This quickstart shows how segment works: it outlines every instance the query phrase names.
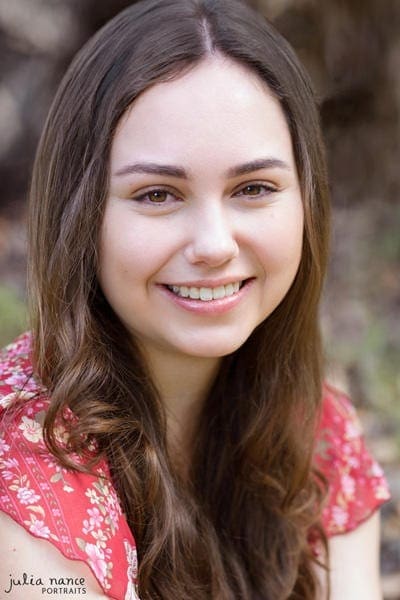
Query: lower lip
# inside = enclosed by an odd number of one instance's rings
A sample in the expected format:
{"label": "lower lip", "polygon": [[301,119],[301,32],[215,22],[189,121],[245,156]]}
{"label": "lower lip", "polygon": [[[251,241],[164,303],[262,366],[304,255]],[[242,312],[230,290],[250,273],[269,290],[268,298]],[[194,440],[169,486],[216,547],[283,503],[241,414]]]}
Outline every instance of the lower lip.
{"label": "lower lip", "polygon": [[230,296],[215,300],[205,301],[179,296],[175,294],[164,285],[159,286],[162,291],[178,306],[190,312],[205,315],[217,315],[225,313],[231,310],[239,304],[247,294],[252,286],[254,279],[248,279],[239,291]]}

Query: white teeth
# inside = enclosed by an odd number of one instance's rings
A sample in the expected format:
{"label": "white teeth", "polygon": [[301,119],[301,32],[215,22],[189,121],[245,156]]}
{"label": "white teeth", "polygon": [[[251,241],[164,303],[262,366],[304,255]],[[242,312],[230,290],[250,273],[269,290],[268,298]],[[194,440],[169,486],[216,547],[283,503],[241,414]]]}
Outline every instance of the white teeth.
{"label": "white teeth", "polygon": [[203,287],[201,288],[200,289],[200,299],[204,301],[209,301],[213,299],[213,292],[212,288],[207,288]]}
{"label": "white teeth", "polygon": [[191,287],[189,291],[189,297],[193,299],[199,299],[200,297],[200,292],[199,288],[193,287]]}
{"label": "white teeth", "polygon": [[234,293],[234,289],[232,284],[229,284],[225,286],[225,295],[228,296],[232,295]]}
{"label": "white teeth", "polygon": [[213,299],[220,299],[225,297],[225,286],[220,286],[213,289]]}
{"label": "white teeth", "polygon": [[207,287],[202,287],[200,288],[192,286],[191,287],[185,286],[168,286],[171,291],[177,295],[183,297],[188,297],[192,299],[199,299],[203,301],[208,301],[220,299],[231,296],[239,291],[241,284],[240,280],[235,282],[213,288]]}

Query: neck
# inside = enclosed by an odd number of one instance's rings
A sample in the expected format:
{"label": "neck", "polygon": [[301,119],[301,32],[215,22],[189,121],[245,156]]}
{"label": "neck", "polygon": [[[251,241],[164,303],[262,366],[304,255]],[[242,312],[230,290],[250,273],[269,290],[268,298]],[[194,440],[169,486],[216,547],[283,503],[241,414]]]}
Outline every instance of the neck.
{"label": "neck", "polygon": [[189,459],[200,414],[207,396],[218,372],[221,362],[221,358],[207,358],[177,355],[170,355],[162,351],[152,349],[151,352],[146,351],[145,355],[153,379],[165,408],[167,419],[167,436],[170,452],[174,459],[182,458],[185,462]]}

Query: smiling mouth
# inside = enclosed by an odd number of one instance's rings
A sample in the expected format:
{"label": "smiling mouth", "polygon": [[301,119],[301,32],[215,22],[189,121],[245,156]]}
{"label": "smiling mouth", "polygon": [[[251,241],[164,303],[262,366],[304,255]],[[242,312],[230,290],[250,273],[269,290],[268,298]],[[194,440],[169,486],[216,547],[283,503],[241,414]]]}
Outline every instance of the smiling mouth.
{"label": "smiling mouth", "polygon": [[238,293],[239,291],[249,280],[238,281],[216,287],[202,287],[188,286],[166,285],[167,289],[177,296],[179,297],[208,302],[221,299],[232,296]]}

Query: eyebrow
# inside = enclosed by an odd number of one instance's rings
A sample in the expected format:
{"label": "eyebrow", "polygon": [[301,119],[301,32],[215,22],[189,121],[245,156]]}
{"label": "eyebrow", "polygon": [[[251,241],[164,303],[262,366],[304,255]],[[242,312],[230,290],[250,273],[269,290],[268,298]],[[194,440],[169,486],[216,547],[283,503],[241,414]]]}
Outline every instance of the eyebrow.
{"label": "eyebrow", "polygon": [[230,168],[227,173],[228,177],[234,177],[250,173],[254,171],[265,169],[271,169],[276,168],[290,171],[291,169],[290,165],[284,161],[280,159],[272,157],[262,158],[258,159]]}
{"label": "eyebrow", "polygon": [[[126,165],[115,172],[114,176],[123,176],[133,174],[154,174],[184,179],[189,179],[188,173],[183,167],[171,165],[147,162],[135,163]],[[287,170],[291,170],[290,165],[281,159],[271,157],[252,160],[243,164],[238,165],[229,169],[226,174],[230,178],[236,177],[241,175],[250,173],[258,170],[275,168]]]}

